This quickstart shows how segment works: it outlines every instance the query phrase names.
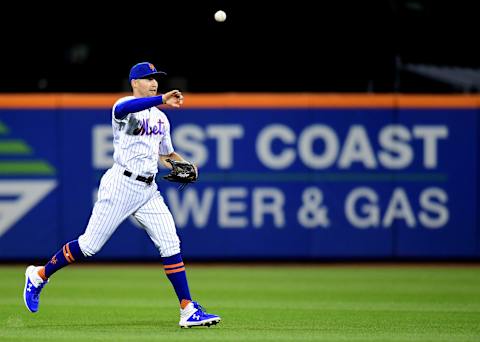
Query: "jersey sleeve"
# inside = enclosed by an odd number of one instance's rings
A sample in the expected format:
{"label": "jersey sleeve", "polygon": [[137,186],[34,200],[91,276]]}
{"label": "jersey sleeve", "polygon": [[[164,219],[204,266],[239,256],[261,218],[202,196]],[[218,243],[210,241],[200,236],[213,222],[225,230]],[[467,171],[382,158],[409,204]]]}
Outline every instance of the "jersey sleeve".
{"label": "jersey sleeve", "polygon": [[159,154],[162,155],[168,155],[174,152],[174,150],[171,138],[170,129],[170,124],[167,118],[165,118],[165,133],[160,143],[159,150]]}
{"label": "jersey sleeve", "polygon": [[120,105],[120,104],[130,100],[135,99],[135,97],[133,96],[128,96],[121,98],[116,101],[112,108],[112,118],[118,123],[122,121],[122,119],[117,119],[115,115],[115,111],[118,105]]}
{"label": "jersey sleeve", "polygon": [[128,100],[120,102],[116,104],[113,109],[113,114],[116,119],[120,120],[126,117],[129,113],[134,113],[156,106],[163,104],[163,98],[162,94],[157,96],[138,98],[129,98]]}

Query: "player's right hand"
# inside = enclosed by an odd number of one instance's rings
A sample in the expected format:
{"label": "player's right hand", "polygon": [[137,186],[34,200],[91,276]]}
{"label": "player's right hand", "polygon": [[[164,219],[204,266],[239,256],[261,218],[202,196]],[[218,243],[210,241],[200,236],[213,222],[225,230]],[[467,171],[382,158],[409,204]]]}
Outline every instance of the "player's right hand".
{"label": "player's right hand", "polygon": [[163,103],[169,105],[169,106],[179,108],[182,104],[183,106],[183,100],[184,98],[182,94],[179,90],[172,90],[162,95],[163,101]]}

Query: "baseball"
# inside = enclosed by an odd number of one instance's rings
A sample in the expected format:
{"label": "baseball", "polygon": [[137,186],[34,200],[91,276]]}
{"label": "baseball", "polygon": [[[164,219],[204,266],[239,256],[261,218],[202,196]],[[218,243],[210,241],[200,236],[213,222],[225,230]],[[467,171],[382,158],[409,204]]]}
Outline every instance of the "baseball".
{"label": "baseball", "polygon": [[215,13],[214,17],[217,22],[224,22],[226,19],[226,13],[224,11],[220,10]]}

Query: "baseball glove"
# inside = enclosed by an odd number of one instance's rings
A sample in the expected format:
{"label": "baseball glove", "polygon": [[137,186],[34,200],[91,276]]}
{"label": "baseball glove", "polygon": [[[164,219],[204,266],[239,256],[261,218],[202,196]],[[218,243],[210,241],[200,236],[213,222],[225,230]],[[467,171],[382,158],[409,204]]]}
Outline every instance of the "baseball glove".
{"label": "baseball glove", "polygon": [[189,184],[195,182],[198,178],[198,173],[196,167],[192,163],[185,161],[180,161],[169,159],[165,159],[173,167],[169,174],[163,176],[164,179],[171,182],[181,183],[178,189],[183,189]]}

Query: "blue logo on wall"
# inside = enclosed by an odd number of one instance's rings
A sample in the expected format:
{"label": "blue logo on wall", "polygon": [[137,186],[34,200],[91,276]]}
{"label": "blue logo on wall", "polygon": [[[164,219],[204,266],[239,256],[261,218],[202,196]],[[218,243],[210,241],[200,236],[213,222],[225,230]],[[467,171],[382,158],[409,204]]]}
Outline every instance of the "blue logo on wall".
{"label": "blue logo on wall", "polygon": [[[51,164],[44,160],[35,159],[35,153],[31,146],[24,140],[11,137],[10,128],[4,123],[0,121],[0,229],[0,237],[3,235],[54,189],[57,185],[57,180],[50,178],[55,176],[56,170]],[[31,177],[46,176],[49,178],[35,179],[31,179]]]}

